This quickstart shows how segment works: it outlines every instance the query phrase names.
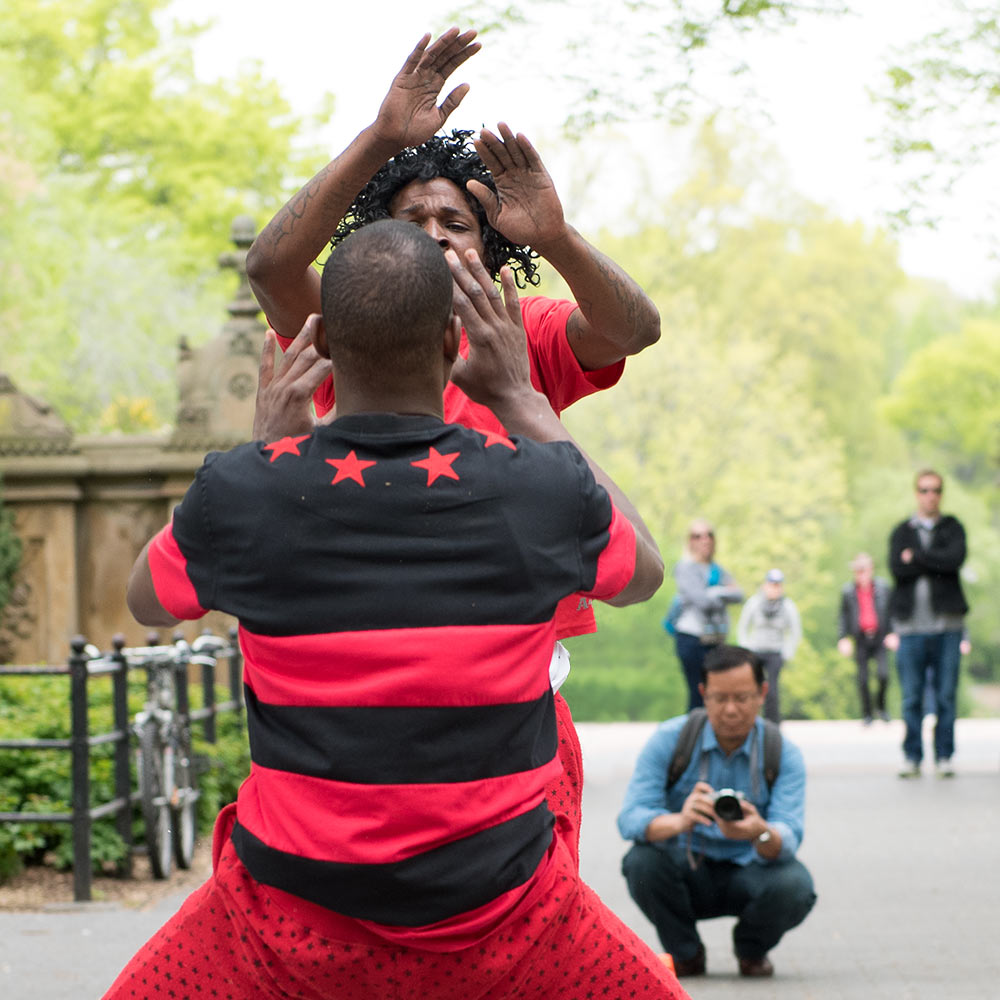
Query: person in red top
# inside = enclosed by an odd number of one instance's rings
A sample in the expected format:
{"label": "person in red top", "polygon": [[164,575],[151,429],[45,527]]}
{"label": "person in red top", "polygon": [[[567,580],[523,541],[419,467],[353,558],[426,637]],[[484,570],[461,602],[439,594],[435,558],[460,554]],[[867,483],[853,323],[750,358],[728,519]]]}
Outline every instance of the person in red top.
{"label": "person in red top", "polygon": [[[333,411],[335,396],[329,370],[304,339],[300,358],[294,340],[307,316],[320,310],[320,277],[313,264],[331,239],[333,244],[372,221],[389,217],[415,223],[445,250],[475,250],[495,281],[503,265],[511,265],[520,284],[536,284],[537,258],[546,260],[568,284],[573,300],[530,296],[520,299],[532,385],[546,396],[557,415],[576,400],[618,383],[626,358],[655,343],[660,337],[659,311],[639,285],[618,265],[585,240],[567,221],[550,175],[530,141],[501,122],[496,133],[485,129],[474,139],[468,130],[437,135],[470,88],[462,83],[440,100],[447,78],[481,48],[474,32],[451,28],[434,41],[426,34],[416,45],[393,80],[372,124],[289,200],[254,241],[246,261],[249,282],[290,363],[301,380],[278,380],[263,387],[262,411],[282,414],[313,396],[316,416],[299,405],[299,433]],[[564,773],[553,780],[549,800],[567,822],[579,828],[582,762],[578,738],[565,699],[557,695]],[[454,378],[444,392],[444,419],[476,429],[502,433],[505,429],[489,409],[470,399]],[[556,639],[597,631],[590,599],[584,594],[567,595],[557,613]],[[569,654],[559,644],[553,650],[552,671],[555,689],[568,673]],[[257,425],[254,436],[267,439],[267,426]],[[469,349],[463,336],[460,355]]]}
{"label": "person in red top", "polygon": [[[141,552],[128,583],[129,607],[143,624],[165,626],[216,608],[239,618],[252,772],[217,824],[214,874],[130,962],[105,997],[193,996],[365,998],[387,996],[585,1000],[597,988],[616,996],[685,997],[668,968],[580,881],[571,848],[546,806],[543,787],[558,764],[549,664],[558,599],[575,590],[617,606],[648,600],[662,582],[663,560],[640,516],[613,482],[575,446],[544,396],[532,388],[514,280],[504,268],[502,297],[473,251],[442,257],[435,244],[416,228],[389,219],[360,230],[335,251],[323,269],[324,326],[308,321],[318,350],[334,359],[338,419],[313,431],[210,455],[169,523]],[[496,414],[512,436],[444,423],[441,391],[452,367],[468,394]],[[452,312],[453,297],[471,344],[468,358],[458,359],[460,322]]]}
{"label": "person in red top", "polygon": [[[883,721],[889,721],[886,700],[888,681],[888,651],[898,648],[898,638],[892,630],[889,607],[891,588],[887,581],[874,575],[874,561],[868,553],[859,553],[851,562],[853,581],[842,586],[838,618],[838,650],[843,657],[854,655],[857,667],[857,680],[862,718],[865,725],[870,725],[876,712]],[[876,666],[877,689],[873,707],[869,676],[869,664],[873,659]]]}

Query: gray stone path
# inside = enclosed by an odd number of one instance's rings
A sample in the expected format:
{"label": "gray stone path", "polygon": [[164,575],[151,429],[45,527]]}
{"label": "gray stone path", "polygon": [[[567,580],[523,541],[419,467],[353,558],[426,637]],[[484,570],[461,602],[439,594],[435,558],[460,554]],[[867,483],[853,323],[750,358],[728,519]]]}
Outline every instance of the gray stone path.
{"label": "gray stone path", "polygon": [[[785,722],[782,730],[803,749],[808,771],[806,834],[799,856],[812,871],[819,900],[809,917],[771,952],[777,975],[772,981],[744,981],[738,976],[729,937],[734,920],[726,917],[699,925],[708,953],[708,976],[683,981],[693,1000],[741,997],[811,1000],[998,1000],[1000,992],[1000,720],[958,720],[955,779],[936,779],[927,766],[921,780],[903,781],[894,776],[901,761],[901,722],[863,727],[858,722]],[[585,754],[585,814],[581,852],[581,871],[607,902],[654,950],[661,951],[654,931],[629,898],[622,878],[614,873],[624,849],[613,823],[631,766],[653,725],[580,725]]]}
{"label": "gray stone path", "polygon": [[[855,722],[785,723],[785,734],[802,746],[809,774],[806,836],[800,856],[813,872],[820,901],[802,926],[790,933],[772,954],[778,975],[773,981],[740,981],[729,944],[730,918],[701,925],[708,952],[709,976],[684,982],[694,1000],[741,997],[807,1000],[996,1000],[1000,995],[1000,719],[958,721],[956,779],[905,782],[896,778],[902,729],[899,722],[864,728]],[[38,913],[0,913],[0,999],[5,1000],[97,1000],[132,954],[183,900],[179,894],[144,912],[103,904],[66,904]],[[629,898],[617,866],[625,849],[613,823],[635,758],[654,726],[646,724],[581,724],[586,776],[581,869],[606,902],[657,951],[656,935]]]}

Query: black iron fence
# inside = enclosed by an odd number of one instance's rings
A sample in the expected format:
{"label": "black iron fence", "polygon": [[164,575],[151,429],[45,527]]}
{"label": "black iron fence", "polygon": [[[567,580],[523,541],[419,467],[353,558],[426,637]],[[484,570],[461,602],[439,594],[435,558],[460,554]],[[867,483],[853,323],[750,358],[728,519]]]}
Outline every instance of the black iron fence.
{"label": "black iron fence", "polygon": [[[115,636],[110,653],[101,654],[82,637],[73,639],[67,665],[0,665],[0,677],[69,676],[70,737],[63,739],[0,739],[0,750],[69,751],[72,793],[68,812],[0,812],[0,823],[72,823],[74,901],[91,900],[91,832],[94,821],[113,815],[118,833],[126,845],[129,862],[135,847],[132,834],[132,806],[138,794],[130,778],[131,728],[128,700],[128,671],[143,668],[155,654],[157,636],[153,635],[148,647],[129,649],[123,637]],[[223,711],[243,712],[242,660],[234,629],[226,640],[214,636],[199,652],[177,658],[175,675],[176,713],[181,721],[201,722],[205,741],[216,743],[216,716]],[[113,743],[114,798],[91,806],[91,752],[94,747]],[[109,732],[91,733],[88,693],[91,680],[110,676],[112,685],[113,727]],[[226,660],[229,697],[223,701],[216,701],[216,675],[220,660]],[[189,689],[192,670],[197,665],[202,692],[202,707],[191,710]],[[182,640],[177,640],[187,651],[192,649]]]}

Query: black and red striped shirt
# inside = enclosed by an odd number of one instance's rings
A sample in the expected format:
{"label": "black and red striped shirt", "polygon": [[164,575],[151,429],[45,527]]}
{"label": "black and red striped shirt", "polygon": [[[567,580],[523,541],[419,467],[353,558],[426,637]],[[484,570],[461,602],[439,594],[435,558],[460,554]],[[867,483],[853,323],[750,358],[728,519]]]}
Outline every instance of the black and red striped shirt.
{"label": "black and red striped shirt", "polygon": [[610,599],[628,584],[635,566],[635,535],[571,444],[541,444],[444,423],[435,418],[375,414],[344,417],[308,436],[247,445],[208,457],[172,520],[150,546],[149,561],[157,596],[169,613],[195,619],[211,608],[237,616],[244,658],[252,769],[239,794],[234,843],[253,877],[351,917],[412,929],[468,915],[480,922],[508,909],[547,856],[552,834],[543,789],[559,766],[549,673],[556,603],[569,592]]}

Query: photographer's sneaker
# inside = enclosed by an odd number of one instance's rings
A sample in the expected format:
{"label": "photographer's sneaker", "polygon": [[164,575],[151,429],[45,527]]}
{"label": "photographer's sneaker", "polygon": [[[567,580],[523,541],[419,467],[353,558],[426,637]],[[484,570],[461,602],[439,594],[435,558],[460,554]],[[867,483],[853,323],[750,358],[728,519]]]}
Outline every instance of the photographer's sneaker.
{"label": "photographer's sneaker", "polygon": [[920,764],[918,762],[907,760],[903,768],[898,772],[898,776],[903,779],[919,778],[921,774]]}
{"label": "photographer's sneaker", "polygon": [[935,769],[936,776],[940,778],[951,778],[955,776],[955,772],[952,766],[950,759],[941,759],[936,762]]}

